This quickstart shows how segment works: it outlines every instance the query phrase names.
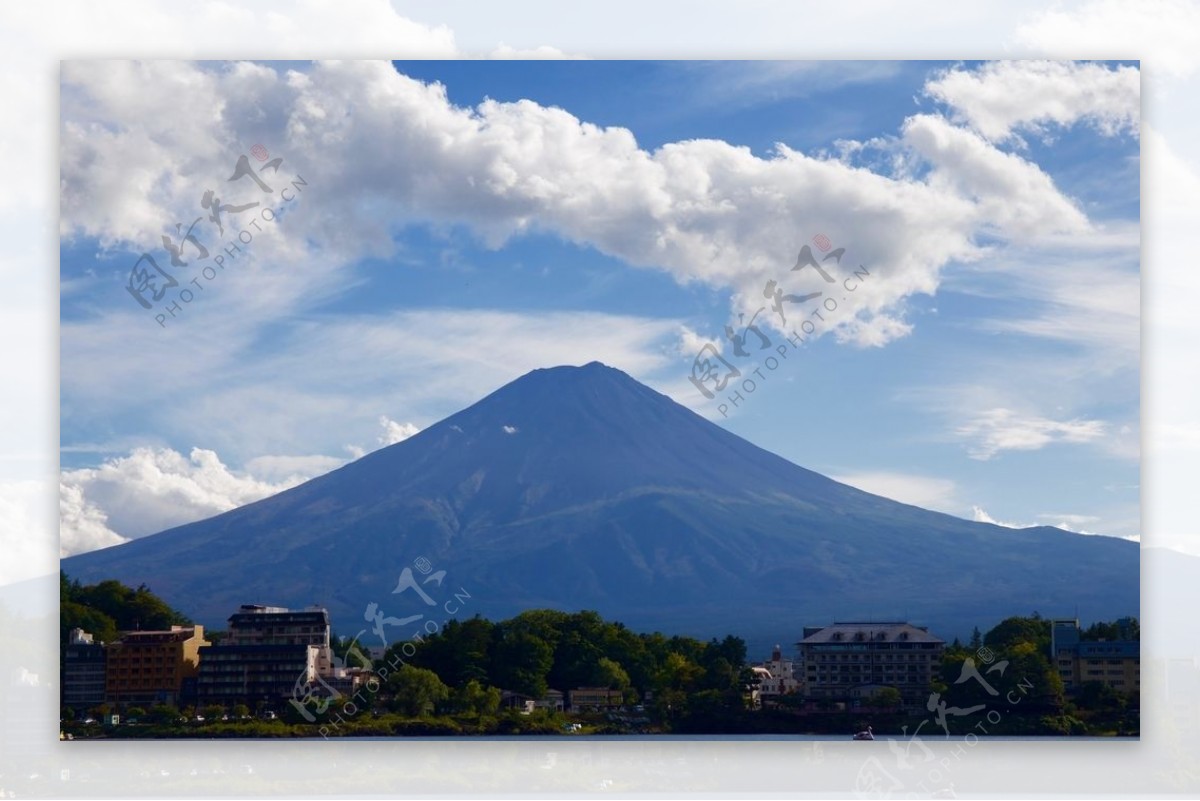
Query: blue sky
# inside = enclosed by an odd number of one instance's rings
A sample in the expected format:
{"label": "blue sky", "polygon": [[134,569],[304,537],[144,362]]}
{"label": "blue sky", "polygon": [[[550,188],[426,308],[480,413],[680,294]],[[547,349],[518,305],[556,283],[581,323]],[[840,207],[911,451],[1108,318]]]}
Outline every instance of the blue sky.
{"label": "blue sky", "polygon": [[[1136,64],[1064,62],[771,62],[427,61],[388,64],[66,63],[63,71],[61,268],[63,552],[106,546],[255,500],[427,426],[535,367],[600,360],[619,367],[724,427],[797,463],[880,494],[965,517],[1131,537],[1139,535],[1139,78]],[[212,280],[201,279],[200,262],[174,272],[203,284],[175,316],[156,322],[173,295],[145,311],[125,287],[142,251],[170,265],[158,241],[177,221],[200,217],[203,190],[225,186],[229,203],[263,197],[246,181],[227,185],[235,161],[256,143],[285,160],[266,182],[306,181],[280,213]],[[799,250],[823,233],[846,251],[832,270],[841,282],[860,263],[871,273],[854,294],[839,290],[837,310],[776,370],[735,356],[721,329],[762,307],[766,279],[796,294],[828,289],[812,270],[791,272]],[[698,348],[708,341],[747,376],[757,364],[769,375],[738,408],[702,396],[688,380]],[[214,254],[225,244],[206,217],[197,229]],[[789,330],[768,323],[762,331],[778,346]]]}

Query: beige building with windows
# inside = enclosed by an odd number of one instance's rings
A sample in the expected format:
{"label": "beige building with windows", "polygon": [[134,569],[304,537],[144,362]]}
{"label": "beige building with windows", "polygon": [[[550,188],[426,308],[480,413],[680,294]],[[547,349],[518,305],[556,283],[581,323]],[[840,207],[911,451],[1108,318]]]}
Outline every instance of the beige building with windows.
{"label": "beige building with windows", "polygon": [[925,703],[931,683],[939,671],[945,642],[924,628],[906,622],[884,621],[880,622],[839,622],[823,627],[804,627],[804,638],[797,643],[804,694],[813,698],[856,698],[883,687],[895,687],[906,702]]}
{"label": "beige building with windows", "polygon": [[783,658],[781,646],[776,645],[773,650],[771,659],[760,664],[756,663],[752,668],[760,680],[754,695],[756,700],[770,699],[783,695],[791,694],[799,691],[802,683],[796,674],[796,663],[792,660]]}
{"label": "beige building with windows", "polygon": [[201,649],[210,645],[205,639],[203,625],[190,626],[173,626],[168,630],[123,632],[118,641],[107,646],[105,671],[106,699],[109,703],[128,704],[179,704],[184,680],[198,675]]}
{"label": "beige building with windows", "polygon": [[624,695],[623,691],[602,687],[583,687],[570,690],[568,694],[569,706],[572,711],[580,711],[588,709],[598,710],[619,707],[623,704]]}
{"label": "beige building with windows", "polygon": [[1067,691],[1078,690],[1085,682],[1099,682],[1122,692],[1140,692],[1140,642],[1136,640],[1109,640],[1081,641],[1078,619],[1051,620],[1051,660],[1059,674]]}

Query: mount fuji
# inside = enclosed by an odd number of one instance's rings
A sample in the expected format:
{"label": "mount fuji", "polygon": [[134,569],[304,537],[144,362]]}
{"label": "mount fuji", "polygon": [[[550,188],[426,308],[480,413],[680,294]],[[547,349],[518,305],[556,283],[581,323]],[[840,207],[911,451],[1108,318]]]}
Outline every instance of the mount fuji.
{"label": "mount fuji", "polygon": [[[1032,613],[1097,620],[1139,614],[1139,545],[1121,539],[1081,535],[1050,527],[1013,529],[956,518],[863,492],[791,463],[713,424],[618,370],[595,363],[535,370],[403,442],[384,448],[289,490],[223,514],[62,561],[67,574],[85,582],[111,578],[147,586],[199,622],[218,628],[241,603],[327,607],[338,633],[359,632],[379,611],[395,618],[443,610],[442,600],[465,594],[458,616],[479,613],[497,620],[529,608],[594,609],[633,628],[706,637],[735,633],[753,644],[796,641],[803,626],[850,619],[909,619],[948,639],[988,627],[1006,616]],[[393,594],[400,575],[418,559],[418,570],[411,575],[437,608],[411,593]]]}

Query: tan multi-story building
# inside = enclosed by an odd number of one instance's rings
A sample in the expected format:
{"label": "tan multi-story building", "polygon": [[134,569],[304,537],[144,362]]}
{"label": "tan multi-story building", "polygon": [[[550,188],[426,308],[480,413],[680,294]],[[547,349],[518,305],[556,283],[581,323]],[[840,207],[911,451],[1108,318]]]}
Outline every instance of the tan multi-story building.
{"label": "tan multi-story building", "polygon": [[184,681],[198,675],[201,649],[210,644],[205,640],[203,625],[190,626],[173,626],[168,630],[123,632],[118,641],[106,647],[106,700],[111,703],[128,704],[179,704]]}
{"label": "tan multi-story building", "polygon": [[797,644],[804,692],[810,698],[856,698],[883,687],[895,687],[906,702],[924,702],[941,663],[945,642],[925,629],[905,622],[836,622],[828,627],[804,627],[804,638]]}
{"label": "tan multi-story building", "polygon": [[760,678],[755,698],[761,700],[798,692],[801,687],[801,680],[796,676],[795,661],[783,658],[781,646],[775,645],[770,660],[760,664],[756,663],[752,667]]}
{"label": "tan multi-story building", "polygon": [[1085,682],[1099,682],[1122,692],[1140,692],[1140,642],[1136,640],[1110,640],[1084,641],[1080,639],[1078,619],[1051,620],[1051,659],[1063,682],[1064,688],[1068,691],[1079,690]]}

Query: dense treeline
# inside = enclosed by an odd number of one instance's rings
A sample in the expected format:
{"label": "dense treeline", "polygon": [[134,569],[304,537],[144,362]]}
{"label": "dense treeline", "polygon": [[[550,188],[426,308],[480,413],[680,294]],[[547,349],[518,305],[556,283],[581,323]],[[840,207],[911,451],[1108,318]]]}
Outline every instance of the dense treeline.
{"label": "dense treeline", "polygon": [[[705,641],[689,637],[636,633],[591,611],[531,610],[497,623],[481,617],[450,621],[440,630],[417,641],[393,644],[375,665],[381,679],[339,734],[501,734],[561,732],[569,721],[583,721],[588,732],[680,732],[713,734],[812,732],[844,733],[874,723],[877,731],[920,731],[923,736],[975,734],[1136,734],[1139,728],[1139,693],[1089,681],[1069,694],[1050,655],[1051,622],[1037,614],[1007,618],[983,635],[976,629],[967,645],[956,640],[946,648],[926,704],[903,704],[896,688],[882,688],[866,702],[817,699],[816,705],[799,696],[782,697],[765,709],[753,710],[749,697],[754,681],[743,639],[730,635]],[[61,574],[62,636],[76,626],[94,633],[98,641],[115,640],[118,631],[189,624],[189,620],[143,586],[133,589],[111,580],[85,587]],[[205,736],[302,736],[309,719],[327,726],[332,713],[346,708],[314,700],[307,716],[291,705],[282,704],[280,720],[249,720],[246,708],[203,710]],[[578,688],[608,688],[620,697],[624,711],[615,715],[602,712],[569,716],[541,711],[529,716],[502,707],[502,690],[539,700],[552,689],[567,693]],[[166,709],[132,711],[160,737],[183,733],[176,716],[190,721],[195,711]],[[1083,640],[1138,639],[1138,621],[1098,622],[1080,632]],[[370,664],[360,645],[334,637],[334,649],[347,665]]]}
{"label": "dense treeline", "polygon": [[[619,622],[604,621],[595,611],[571,613],[550,610],[532,610],[496,624],[478,616],[465,621],[452,620],[438,632],[418,643],[393,645],[379,665],[403,662],[411,668],[430,672],[446,688],[444,693],[434,687],[425,696],[441,698],[436,707],[453,706],[462,693],[501,689],[540,699],[551,689],[566,692],[579,687],[602,687],[621,692],[627,705],[645,704],[647,714],[658,720],[680,722],[685,725],[745,710],[747,689],[753,677],[747,666],[745,641],[733,635],[707,642],[689,637],[634,633]],[[412,672],[391,674],[389,683],[412,680]]]}
{"label": "dense treeline", "polygon": [[1100,622],[1095,623],[1080,632],[1081,641],[1118,640],[1127,640],[1140,641],[1140,625],[1138,619],[1128,619],[1128,625],[1123,625],[1119,622],[1104,623]]}
{"label": "dense treeline", "polygon": [[[1139,729],[1140,694],[1136,689],[1122,691],[1097,681],[1086,681],[1072,693],[1067,692],[1056,665],[1050,657],[1051,621],[1035,612],[1031,615],[1006,618],[983,636],[977,630],[967,646],[956,641],[945,648],[940,675],[930,690],[939,694],[932,713],[937,711],[936,703],[944,703],[947,710],[983,707],[1002,716],[995,733],[1064,734],[1136,734]],[[1127,624],[1100,621],[1081,631],[1081,641],[1136,639],[1141,635],[1136,618]],[[944,714],[945,726],[952,732],[969,732],[979,724],[979,716]],[[964,668],[969,658],[975,670]]]}
{"label": "dense treeline", "polygon": [[96,642],[110,642],[115,640],[119,631],[167,629],[172,625],[189,625],[191,621],[154,594],[144,584],[135,589],[114,580],[106,580],[94,585],[82,585],[60,570],[60,642],[65,643],[72,628],[80,628],[92,634]]}

